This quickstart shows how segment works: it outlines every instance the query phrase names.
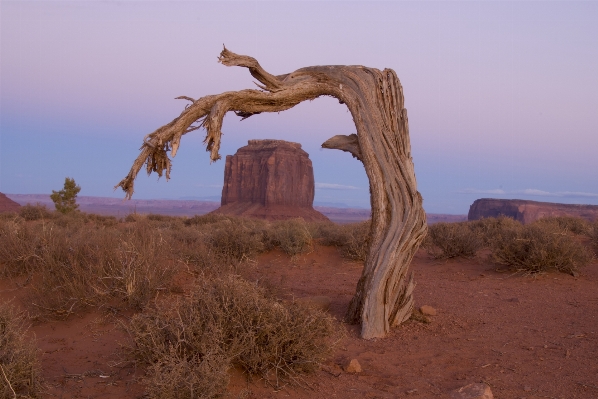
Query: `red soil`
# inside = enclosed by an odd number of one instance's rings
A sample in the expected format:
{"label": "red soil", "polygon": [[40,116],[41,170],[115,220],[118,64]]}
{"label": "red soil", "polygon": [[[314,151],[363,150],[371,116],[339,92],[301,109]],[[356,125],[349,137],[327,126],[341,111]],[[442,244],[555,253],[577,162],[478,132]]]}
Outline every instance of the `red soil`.
{"label": "red soil", "polygon": [[[421,250],[415,257],[412,267],[416,275],[416,306],[431,305],[438,313],[429,325],[411,320],[396,329],[386,338],[368,341],[359,339],[357,326],[341,325],[349,332],[323,370],[304,379],[309,388],[287,387],[277,393],[258,379],[248,383],[241,374],[233,372],[228,398],[388,398],[407,397],[424,398],[445,397],[448,391],[473,382],[485,382],[490,385],[496,398],[598,398],[598,262],[585,267],[578,278],[555,272],[532,277],[497,271],[484,255],[471,260],[433,261]],[[69,321],[43,323],[33,327],[41,352],[43,374],[51,396],[63,398],[138,398],[144,389],[137,382],[144,371],[121,367],[117,353],[119,343],[128,339],[111,318],[98,311],[81,316],[72,316]],[[246,277],[264,282],[285,299],[324,295],[331,299],[330,312],[339,319],[343,316],[361,271],[362,265],[342,260],[334,248],[317,246],[312,253],[293,260],[277,251],[262,255],[245,273]],[[1,281],[0,300],[21,296],[23,289],[13,289],[15,282]],[[352,358],[357,358],[364,370],[361,374],[344,373],[340,366]]]}

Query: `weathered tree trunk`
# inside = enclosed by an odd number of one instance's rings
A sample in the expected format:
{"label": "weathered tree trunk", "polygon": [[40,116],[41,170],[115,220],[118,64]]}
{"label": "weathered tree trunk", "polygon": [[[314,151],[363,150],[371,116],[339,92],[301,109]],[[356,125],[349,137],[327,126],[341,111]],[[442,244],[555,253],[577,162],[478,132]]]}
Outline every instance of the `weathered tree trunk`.
{"label": "weathered tree trunk", "polygon": [[167,152],[174,157],[179,146],[182,135],[202,127],[208,131],[205,140],[212,162],[220,159],[219,151],[223,118],[227,112],[232,111],[244,118],[263,112],[279,112],[290,108],[306,100],[311,100],[324,95],[335,97],[350,109],[358,134],[334,137],[322,144],[324,148],[338,149],[349,152],[363,163],[369,179],[372,212],[371,243],[364,269],[347,314],[347,320],[362,324],[362,337],[368,339],[386,335],[391,326],[398,325],[410,317],[413,306],[413,275],[408,273],[409,265],[426,233],[426,218],[422,206],[422,199],[417,190],[413,164],[411,156],[408,123],[401,84],[392,69],[379,70],[360,66],[319,66],[303,68],[289,74],[274,76],[265,71],[254,58],[237,55],[224,48],[218,60],[224,65],[247,67],[254,78],[261,82],[260,90],[244,90],[203,97],[197,100],[187,97],[178,97],[193,102],[175,120],[146,136],[140,152],[129,173],[116,187],[121,187],[127,194],[127,198],[132,197],[134,180],[145,162],[148,174],[155,171],[161,176],[165,170],[168,179],[171,165]]}

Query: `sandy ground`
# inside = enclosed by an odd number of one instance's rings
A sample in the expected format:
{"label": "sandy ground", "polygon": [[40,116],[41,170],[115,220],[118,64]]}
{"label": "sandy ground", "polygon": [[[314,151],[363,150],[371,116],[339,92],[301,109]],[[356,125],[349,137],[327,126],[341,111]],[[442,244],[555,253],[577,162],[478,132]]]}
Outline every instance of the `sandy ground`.
{"label": "sandy ground", "polygon": [[[441,398],[454,389],[472,382],[484,382],[490,385],[496,398],[504,399],[519,398],[598,398],[598,262],[585,267],[577,278],[556,272],[533,277],[497,270],[485,254],[466,260],[436,261],[420,250],[411,265],[416,277],[416,306],[430,305],[438,311],[429,324],[411,321],[396,329],[385,339],[366,341],[358,337],[359,327],[339,323],[339,328],[347,328],[347,336],[321,371],[304,379],[307,388],[287,387],[276,392],[258,379],[250,382],[233,370],[229,398]],[[118,355],[119,344],[127,341],[114,316],[95,311],[68,320],[35,325],[31,330],[38,340],[48,398],[140,398],[143,394],[143,388],[138,382],[144,371],[123,366]],[[362,264],[344,261],[333,247],[316,247],[312,253],[293,259],[277,251],[262,255],[244,273],[249,279],[259,279],[273,288],[282,298],[289,299],[314,296],[328,296],[331,301],[330,313],[340,320],[346,310],[362,268]],[[0,300],[22,296],[22,289],[15,289],[14,282],[0,281]],[[342,372],[342,364],[356,358],[364,369],[359,375]]]}

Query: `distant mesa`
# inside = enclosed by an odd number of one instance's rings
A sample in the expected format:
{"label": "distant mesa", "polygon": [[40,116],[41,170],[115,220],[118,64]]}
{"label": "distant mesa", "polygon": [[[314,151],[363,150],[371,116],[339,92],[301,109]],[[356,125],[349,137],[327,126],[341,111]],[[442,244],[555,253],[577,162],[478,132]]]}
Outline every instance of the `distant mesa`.
{"label": "distant mesa", "polygon": [[249,140],[248,145],[238,149],[235,155],[227,155],[226,160],[221,205],[214,213],[228,214],[238,216],[251,217],[272,220],[277,220],[301,217],[307,221],[327,221],[328,218],[313,208],[313,204],[315,189],[312,163],[307,153],[302,149],[300,144],[281,140]]}
{"label": "distant mesa", "polygon": [[0,213],[14,212],[18,212],[21,206],[20,204],[10,199],[5,195],[2,193],[0,193]]}
{"label": "distant mesa", "polygon": [[514,200],[484,198],[476,200],[470,207],[468,216],[468,220],[477,220],[483,218],[504,216],[509,217],[526,224],[545,217],[568,216],[579,217],[589,221],[593,221],[598,220],[598,205],[590,205],[564,204],[512,199]]}

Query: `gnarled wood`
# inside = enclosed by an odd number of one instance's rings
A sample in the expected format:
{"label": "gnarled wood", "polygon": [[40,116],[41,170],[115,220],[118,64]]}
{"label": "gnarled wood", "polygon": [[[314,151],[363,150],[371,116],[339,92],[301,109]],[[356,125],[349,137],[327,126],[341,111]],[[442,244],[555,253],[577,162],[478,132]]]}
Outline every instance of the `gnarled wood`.
{"label": "gnarled wood", "polygon": [[411,156],[408,123],[401,84],[392,69],[381,70],[359,66],[318,66],[303,68],[289,74],[274,76],[264,70],[254,58],[235,54],[225,48],[218,59],[223,65],[247,67],[254,78],[260,82],[259,90],[244,90],[207,96],[195,100],[183,97],[193,102],[176,119],[146,136],[139,155],[128,174],[116,187],[121,187],[129,199],[134,192],[134,180],[144,163],[148,173],[155,172],[169,178],[171,162],[167,155],[168,150],[174,157],[183,135],[201,127],[206,129],[205,145],[212,161],[220,159],[219,151],[223,118],[227,112],[232,111],[244,118],[264,112],[281,112],[302,102],[325,95],[334,97],[349,108],[357,129],[357,135],[332,137],[322,147],[339,149],[349,152],[363,163],[369,180],[372,212],[371,244],[362,274],[347,314],[347,320],[362,323],[362,338],[383,337],[392,326],[400,324],[410,316],[413,306],[412,294],[414,286],[413,275],[408,273],[409,265],[426,232],[426,218],[422,206],[422,199],[417,190],[413,164]]}

